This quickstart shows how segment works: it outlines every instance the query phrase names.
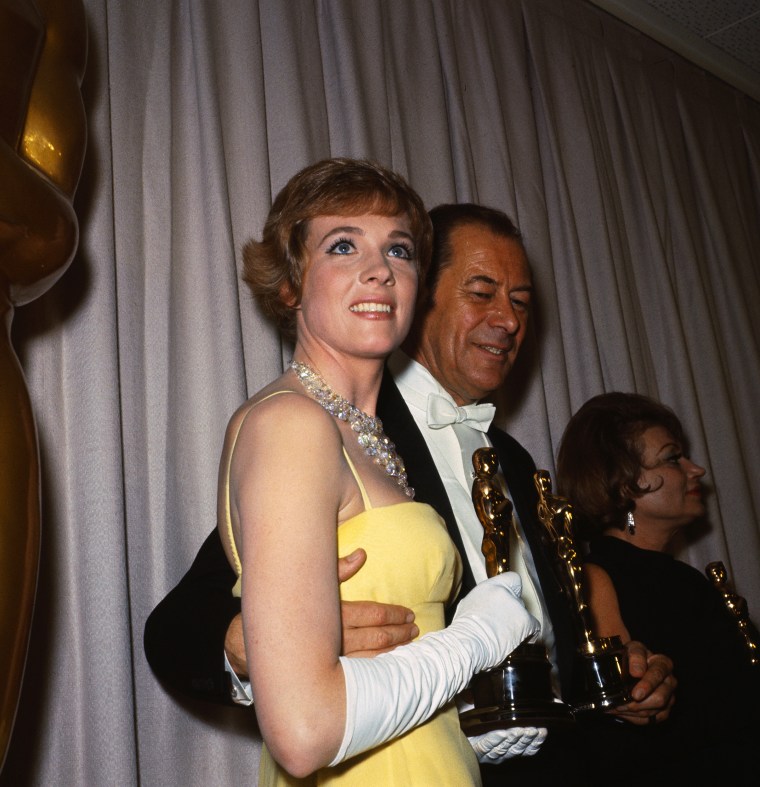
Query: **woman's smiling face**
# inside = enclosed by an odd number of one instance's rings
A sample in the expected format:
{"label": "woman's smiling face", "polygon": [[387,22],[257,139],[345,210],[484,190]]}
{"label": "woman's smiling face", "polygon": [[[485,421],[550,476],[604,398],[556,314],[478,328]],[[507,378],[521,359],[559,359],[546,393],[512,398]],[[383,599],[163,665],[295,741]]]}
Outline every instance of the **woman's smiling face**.
{"label": "woman's smiling face", "polygon": [[300,341],[316,341],[333,349],[362,357],[384,357],[397,348],[408,332],[414,313],[418,279],[415,250],[408,217],[404,214],[393,216],[366,214],[357,216],[320,216],[310,220],[305,243],[306,253],[302,295],[297,322]]}
{"label": "woman's smiling face", "polygon": [[639,481],[640,488],[652,490],[635,499],[634,514],[637,533],[650,531],[664,533],[673,532],[704,514],[700,482],[705,470],[683,455],[681,444],[663,426],[654,426],[645,430],[638,441],[642,450],[642,469]]}

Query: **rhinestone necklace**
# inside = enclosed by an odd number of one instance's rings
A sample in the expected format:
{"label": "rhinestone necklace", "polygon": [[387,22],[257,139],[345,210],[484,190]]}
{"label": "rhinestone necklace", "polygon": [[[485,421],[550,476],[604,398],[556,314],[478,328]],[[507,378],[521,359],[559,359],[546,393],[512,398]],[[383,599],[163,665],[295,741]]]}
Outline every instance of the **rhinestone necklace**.
{"label": "rhinestone necklace", "polygon": [[414,489],[409,487],[403,461],[396,451],[394,443],[384,434],[381,420],[365,413],[330,388],[320,374],[305,364],[292,360],[290,366],[295,372],[307,392],[326,410],[338,419],[349,423],[353,431],[357,433],[357,441],[366,454],[385,469],[386,474],[393,477],[408,497],[414,498]]}

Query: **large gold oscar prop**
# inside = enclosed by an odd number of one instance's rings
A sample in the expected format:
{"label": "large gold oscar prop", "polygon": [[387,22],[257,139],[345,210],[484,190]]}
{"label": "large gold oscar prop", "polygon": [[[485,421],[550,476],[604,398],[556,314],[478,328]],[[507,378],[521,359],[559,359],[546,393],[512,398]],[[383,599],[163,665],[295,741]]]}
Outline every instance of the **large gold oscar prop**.
{"label": "large gold oscar prop", "polygon": [[756,634],[750,621],[746,599],[734,593],[728,582],[727,571],[722,561],[716,561],[708,564],[705,570],[706,574],[715,588],[719,591],[722,596],[727,609],[733,616],[746,647],[748,659],[751,664],[756,666],[760,664],[760,654],[756,640]]}
{"label": "large gold oscar prop", "polygon": [[[517,726],[555,726],[573,723],[571,709],[554,697],[551,682],[551,666],[544,646],[537,643],[523,643],[510,654],[499,667],[475,675],[469,687],[474,705],[473,709],[462,713],[460,717],[461,726],[468,735],[482,734],[489,731]],[[494,448],[482,448],[475,451],[472,458],[475,475],[472,493],[474,507],[484,530],[482,550],[486,560],[486,571],[489,578],[510,569],[510,534],[513,527],[513,510],[502,479],[498,472],[498,459]]]}
{"label": "large gold oscar prop", "polygon": [[539,497],[538,516],[543,528],[543,537],[551,558],[555,574],[572,610],[578,655],[583,666],[584,687],[572,698],[572,706],[576,712],[609,708],[632,701],[629,691],[632,682],[628,673],[627,654],[620,637],[596,637],[593,633],[588,605],[585,596],[582,565],[576,548],[572,522],[572,508],[567,499],[551,494],[551,478],[546,471],[540,470],[533,476]]}
{"label": "large gold oscar prop", "polygon": [[5,761],[20,693],[31,624],[39,564],[40,524],[39,460],[35,424],[22,369],[12,346],[10,332],[14,308],[42,295],[63,273],[72,259],[78,242],[78,223],[71,204],[81,172],[86,141],[85,115],[80,89],[86,58],[86,24],[81,0],[0,0],[0,315],[3,324],[0,333],[0,771]]}

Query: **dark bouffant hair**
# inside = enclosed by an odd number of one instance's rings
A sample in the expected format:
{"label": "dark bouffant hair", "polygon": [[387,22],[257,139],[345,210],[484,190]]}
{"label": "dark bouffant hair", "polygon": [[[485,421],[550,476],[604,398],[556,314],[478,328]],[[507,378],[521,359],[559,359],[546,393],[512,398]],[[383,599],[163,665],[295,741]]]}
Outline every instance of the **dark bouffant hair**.
{"label": "dark bouffant hair", "polygon": [[557,466],[557,484],[559,493],[569,499],[572,504],[580,536],[587,539],[595,537],[612,526],[621,528],[625,526],[627,512],[634,509],[635,499],[650,490],[639,486],[643,448],[639,438],[651,427],[662,426],[683,446],[684,438],[682,426],[678,418],[670,408],[646,396],[630,393],[613,392],[596,396],[585,403],[569,421],[561,441]]}

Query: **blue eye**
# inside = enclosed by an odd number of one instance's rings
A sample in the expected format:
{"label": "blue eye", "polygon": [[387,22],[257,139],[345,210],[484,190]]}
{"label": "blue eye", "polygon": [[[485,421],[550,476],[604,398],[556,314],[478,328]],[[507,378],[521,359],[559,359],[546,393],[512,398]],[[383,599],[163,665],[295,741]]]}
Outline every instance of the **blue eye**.
{"label": "blue eye", "polygon": [[332,253],[344,255],[352,253],[354,246],[352,242],[346,239],[339,239],[330,245],[327,251],[328,254]]}
{"label": "blue eye", "polygon": [[404,244],[396,244],[389,249],[389,256],[396,257],[400,259],[410,260],[413,259],[413,252],[411,248]]}

